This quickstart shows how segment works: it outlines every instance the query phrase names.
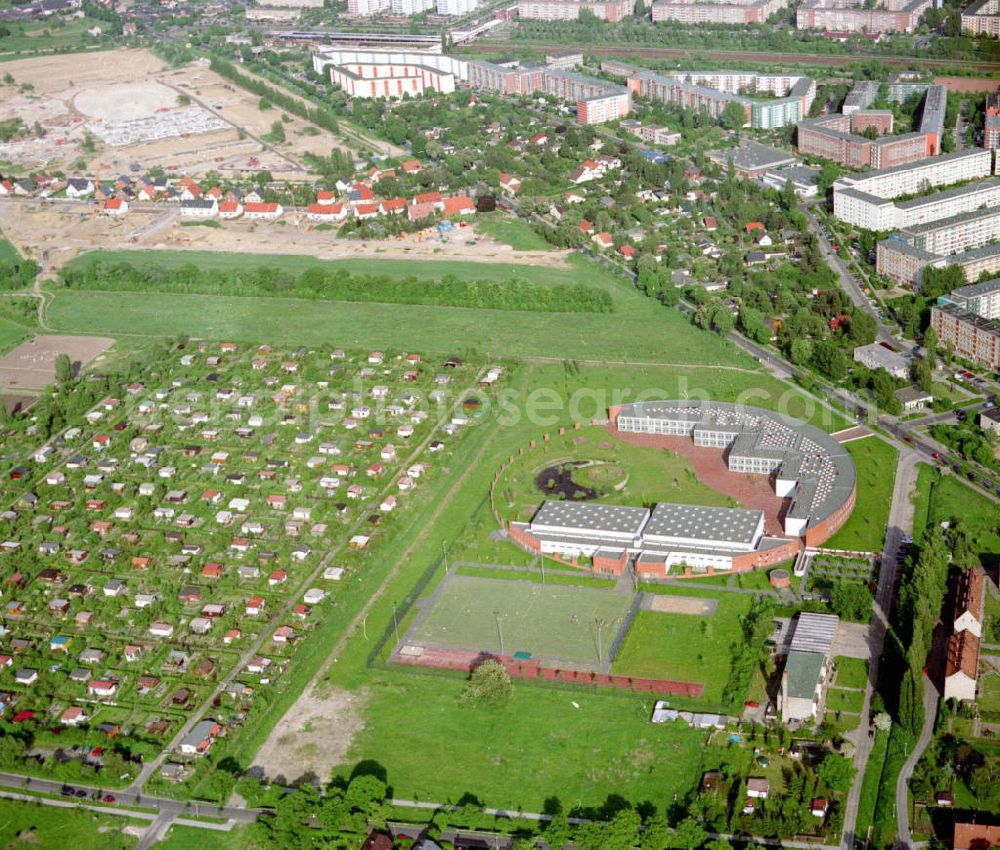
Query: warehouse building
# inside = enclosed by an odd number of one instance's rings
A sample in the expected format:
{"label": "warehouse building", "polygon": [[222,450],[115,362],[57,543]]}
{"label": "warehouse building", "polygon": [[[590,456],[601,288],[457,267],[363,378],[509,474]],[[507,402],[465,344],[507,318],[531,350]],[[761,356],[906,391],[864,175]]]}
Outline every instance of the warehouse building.
{"label": "warehouse building", "polygon": [[825,705],[826,687],[832,676],[832,654],[839,618],[833,615],[803,612],[798,615],[782,673],[779,709],[784,723],[801,723],[822,722]]}

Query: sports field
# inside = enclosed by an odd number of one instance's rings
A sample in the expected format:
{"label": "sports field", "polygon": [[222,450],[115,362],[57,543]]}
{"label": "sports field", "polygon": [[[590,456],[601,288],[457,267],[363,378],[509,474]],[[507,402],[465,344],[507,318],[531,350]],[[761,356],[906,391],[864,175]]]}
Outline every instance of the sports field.
{"label": "sports field", "polygon": [[620,595],[609,591],[578,587],[542,585],[529,582],[497,580],[455,575],[445,581],[427,617],[413,627],[406,637],[410,641],[500,653],[500,634],[502,630],[504,655],[526,652],[536,657],[598,663],[599,631],[601,654],[606,658],[608,647],[620,628],[632,600],[631,595]]}

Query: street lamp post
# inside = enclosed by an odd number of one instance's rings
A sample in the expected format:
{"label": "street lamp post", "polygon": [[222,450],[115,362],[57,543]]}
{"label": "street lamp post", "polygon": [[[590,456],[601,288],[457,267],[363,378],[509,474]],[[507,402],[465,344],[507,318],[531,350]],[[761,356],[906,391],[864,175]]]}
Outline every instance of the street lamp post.
{"label": "street lamp post", "polygon": [[504,649],[504,643],[502,627],[502,618],[498,611],[493,611],[496,620],[498,632],[500,649],[500,655],[502,656],[505,654]]}

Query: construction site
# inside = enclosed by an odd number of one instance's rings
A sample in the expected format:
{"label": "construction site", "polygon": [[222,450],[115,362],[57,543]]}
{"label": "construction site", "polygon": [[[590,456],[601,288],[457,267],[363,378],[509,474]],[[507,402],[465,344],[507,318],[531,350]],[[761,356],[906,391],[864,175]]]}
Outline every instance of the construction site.
{"label": "construction site", "polygon": [[[84,173],[98,179],[113,179],[119,174],[159,167],[172,174],[197,176],[212,171],[234,178],[267,170],[277,179],[305,179],[311,175],[301,160],[306,152],[327,155],[333,148],[353,149],[331,132],[275,108],[261,109],[261,98],[224,80],[202,59],[181,68],[172,68],[148,50],[130,50],[40,57],[6,62],[5,69],[15,80],[0,99],[0,120],[20,119],[26,129],[22,136],[0,145],[0,169],[7,173],[47,170]],[[283,123],[285,141],[275,145],[265,139],[275,121]],[[372,143],[377,150],[387,147],[382,143]]]}

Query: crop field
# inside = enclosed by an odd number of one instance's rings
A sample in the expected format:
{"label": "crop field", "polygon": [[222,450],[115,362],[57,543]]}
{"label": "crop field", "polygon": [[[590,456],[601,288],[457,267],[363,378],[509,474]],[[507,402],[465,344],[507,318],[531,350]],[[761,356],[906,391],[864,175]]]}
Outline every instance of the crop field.
{"label": "crop field", "polygon": [[605,659],[609,645],[619,630],[631,602],[631,596],[589,588],[549,585],[452,575],[438,588],[425,618],[418,620],[408,633],[404,642],[461,648],[499,653],[502,633],[504,654],[529,653],[531,657],[599,664]]}
{"label": "crop field", "polygon": [[[8,645],[18,654],[0,673],[6,707],[33,736],[32,772],[85,779],[99,772],[104,785],[116,785],[134,774],[121,753],[156,754],[188,716],[199,715],[222,677],[235,670],[237,679],[226,691],[225,735],[234,740],[263,683],[275,687],[341,594],[350,592],[362,567],[415,495],[439,474],[434,461],[452,440],[438,425],[442,412],[425,401],[431,387],[439,387],[447,411],[448,383],[470,384],[479,366],[425,362],[420,357],[299,348],[291,351],[204,343],[168,350],[130,370],[128,383],[94,383],[100,399],[54,444],[16,447],[4,455],[5,509],[2,531],[10,589],[4,601]],[[246,652],[254,653],[249,665],[235,669]],[[104,755],[87,755],[94,746],[104,747]],[[63,755],[69,746],[79,747],[72,758]]]}
{"label": "crop field", "polygon": [[666,613],[642,610],[638,612],[614,662],[612,672],[625,675],[704,683],[702,700],[709,706],[721,705],[723,691],[729,676],[733,643],[741,637],[739,618],[749,611],[752,596],[724,591],[713,592],[705,590],[706,594],[718,601],[712,616]]}
{"label": "crop field", "polygon": [[881,552],[884,544],[899,450],[875,436],[847,443],[846,447],[854,461],[857,473],[857,491],[855,508],[844,526],[824,544],[828,548],[836,548],[854,551]]}

